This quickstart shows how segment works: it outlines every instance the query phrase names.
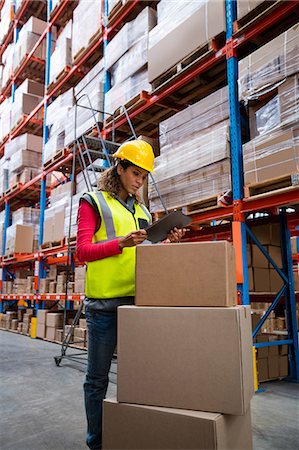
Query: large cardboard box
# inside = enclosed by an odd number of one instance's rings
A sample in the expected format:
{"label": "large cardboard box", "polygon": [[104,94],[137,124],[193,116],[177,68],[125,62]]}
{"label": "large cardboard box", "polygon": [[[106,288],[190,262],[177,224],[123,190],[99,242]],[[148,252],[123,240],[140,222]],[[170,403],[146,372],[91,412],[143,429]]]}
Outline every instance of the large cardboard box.
{"label": "large cardboard box", "polygon": [[63,324],[63,314],[61,313],[49,313],[47,314],[46,323],[47,327],[50,327],[61,328]]}
{"label": "large cardboard box", "polygon": [[38,324],[44,324],[46,323],[47,315],[49,312],[49,310],[41,309],[39,309],[37,315],[37,320]]}
{"label": "large cardboard box", "polygon": [[44,339],[46,336],[46,324],[44,323],[40,323],[38,322],[37,324],[36,335],[39,339],[40,338]]}
{"label": "large cardboard box", "polygon": [[8,228],[12,230],[12,235],[7,242],[6,247],[8,251],[18,253],[31,253],[33,249],[33,226],[29,225],[24,225],[17,224]]}
{"label": "large cardboard box", "polygon": [[56,330],[58,330],[54,327],[52,327],[46,326],[46,339],[48,339],[52,341],[55,341],[56,337]]}
{"label": "large cardboard box", "polygon": [[269,292],[271,291],[270,284],[270,273],[269,269],[265,268],[253,268],[254,280],[254,286],[255,292]]}
{"label": "large cardboard box", "polygon": [[205,307],[184,308],[168,307],[139,307],[131,306],[118,308],[118,401],[122,402],[197,410],[239,415],[245,414],[254,391],[253,383],[251,320],[250,307],[209,308]]}
{"label": "large cardboard box", "polygon": [[136,281],[136,291],[135,304],[141,306],[231,306],[236,305],[236,278],[235,257],[233,245],[225,241],[213,242],[171,244],[165,245],[161,244],[152,246],[148,245],[137,246]]}
{"label": "large cardboard box", "polygon": [[250,408],[244,416],[222,415],[218,413],[212,413],[179,409],[152,407],[121,403],[109,399],[104,401],[103,436],[103,450],[150,450],[190,450],[208,450],[216,449],[239,450],[252,449],[252,437]]}

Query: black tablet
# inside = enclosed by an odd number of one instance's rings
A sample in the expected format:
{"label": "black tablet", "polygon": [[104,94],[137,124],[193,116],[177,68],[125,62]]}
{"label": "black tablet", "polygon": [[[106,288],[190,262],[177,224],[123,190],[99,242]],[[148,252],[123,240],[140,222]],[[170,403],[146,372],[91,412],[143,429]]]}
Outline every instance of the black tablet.
{"label": "black tablet", "polygon": [[175,227],[179,229],[185,227],[190,224],[192,220],[187,216],[179,211],[176,210],[166,215],[145,229],[147,232],[147,239],[153,243],[157,243],[162,241],[167,238],[168,233]]}

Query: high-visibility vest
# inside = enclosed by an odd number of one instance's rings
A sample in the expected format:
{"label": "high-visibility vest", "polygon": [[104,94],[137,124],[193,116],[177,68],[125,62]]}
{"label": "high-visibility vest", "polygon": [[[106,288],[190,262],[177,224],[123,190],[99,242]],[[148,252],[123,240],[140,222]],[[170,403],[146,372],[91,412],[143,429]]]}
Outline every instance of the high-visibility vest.
{"label": "high-visibility vest", "polygon": [[[104,299],[131,296],[135,296],[135,276],[136,246],[132,247],[125,247],[120,254],[87,263],[87,267],[85,287],[86,296],[89,298]],[[98,191],[89,193],[98,209],[100,215],[101,223],[99,230],[93,235],[93,243],[102,242],[124,236],[135,230],[140,229],[138,219],[146,220],[149,224],[151,221],[151,215],[145,206],[141,204],[135,204],[135,214],[131,212],[116,199],[112,197],[105,191]]]}

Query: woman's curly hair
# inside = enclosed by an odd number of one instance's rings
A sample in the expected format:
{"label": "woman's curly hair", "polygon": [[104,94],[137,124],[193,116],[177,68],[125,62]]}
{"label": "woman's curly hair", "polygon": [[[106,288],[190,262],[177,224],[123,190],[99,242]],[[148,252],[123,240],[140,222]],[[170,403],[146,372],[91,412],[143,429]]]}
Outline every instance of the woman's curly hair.
{"label": "woman's curly hair", "polygon": [[[102,191],[106,191],[110,196],[114,198],[118,196],[121,188],[121,183],[119,174],[117,172],[117,164],[103,172],[100,176],[98,180],[98,190]],[[117,162],[126,170],[130,166],[135,165],[130,162],[131,161],[124,160]],[[136,200],[139,204],[140,198],[136,195]]]}

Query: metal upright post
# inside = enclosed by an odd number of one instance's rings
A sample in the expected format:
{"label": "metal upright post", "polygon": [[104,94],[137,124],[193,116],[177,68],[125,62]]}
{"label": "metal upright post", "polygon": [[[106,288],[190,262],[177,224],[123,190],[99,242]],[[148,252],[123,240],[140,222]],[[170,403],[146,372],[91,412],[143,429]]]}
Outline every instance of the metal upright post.
{"label": "metal upright post", "polygon": [[[49,84],[50,78],[50,63],[52,40],[52,34],[51,29],[47,31],[46,40],[46,54],[45,77],[45,85],[44,108],[43,138],[42,165],[44,161],[44,153],[45,145],[48,140],[48,128],[46,124],[47,114],[47,100],[46,91]],[[39,236],[39,240],[38,244],[39,248],[43,242],[44,215],[46,207],[46,175],[44,175],[41,181],[40,204],[40,213]],[[45,278],[45,270],[41,260],[39,263],[39,271],[38,275],[39,279],[41,278]],[[50,19],[50,14],[52,10],[52,0],[48,0],[47,5],[47,18],[48,24]],[[43,302],[41,302],[41,306],[43,309]],[[38,286],[39,288],[39,281]],[[38,310],[38,304],[37,307]]]}
{"label": "metal upright post", "polygon": [[236,252],[236,264],[238,289],[241,295],[241,302],[245,305],[249,304],[248,274],[247,263],[246,240],[246,229],[244,221],[244,217],[240,212],[240,207],[243,196],[243,189],[244,185],[243,174],[243,163],[241,133],[240,116],[240,108],[238,98],[238,61],[236,53],[233,46],[233,23],[237,16],[237,9],[236,0],[226,0],[226,12],[227,66],[228,87],[230,118],[230,134],[231,156],[231,172],[234,209],[233,227],[232,228],[234,245]]}
{"label": "metal upright post", "polygon": [[286,285],[285,300],[286,313],[288,333],[288,338],[292,340],[292,344],[289,347],[289,355],[290,377],[292,381],[299,382],[299,360],[298,337],[298,331],[296,313],[296,303],[294,285],[292,256],[290,238],[290,233],[287,224],[286,208],[282,208],[280,212],[280,220],[281,242],[282,254],[283,270],[288,280]]}
{"label": "metal upright post", "polygon": [[[108,13],[109,15],[108,6],[108,0],[104,0],[103,24],[103,44],[104,66],[104,85],[103,106],[103,124],[105,120],[105,101],[106,93],[110,90],[111,86],[111,75],[109,71],[107,71],[106,66],[106,57],[108,41],[107,27],[108,23]],[[109,164],[108,159],[104,159],[103,165],[105,168],[109,168]]]}

